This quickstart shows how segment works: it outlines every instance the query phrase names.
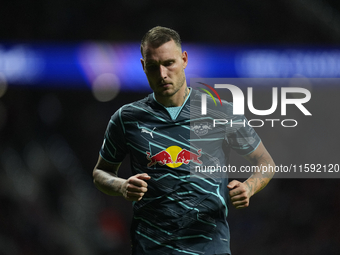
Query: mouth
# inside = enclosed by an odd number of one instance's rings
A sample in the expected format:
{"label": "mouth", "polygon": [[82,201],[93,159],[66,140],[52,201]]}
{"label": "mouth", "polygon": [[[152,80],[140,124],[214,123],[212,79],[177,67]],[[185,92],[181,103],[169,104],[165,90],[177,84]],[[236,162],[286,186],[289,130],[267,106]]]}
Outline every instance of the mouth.
{"label": "mouth", "polygon": [[171,83],[161,83],[160,86],[163,87],[168,87],[172,85]]}

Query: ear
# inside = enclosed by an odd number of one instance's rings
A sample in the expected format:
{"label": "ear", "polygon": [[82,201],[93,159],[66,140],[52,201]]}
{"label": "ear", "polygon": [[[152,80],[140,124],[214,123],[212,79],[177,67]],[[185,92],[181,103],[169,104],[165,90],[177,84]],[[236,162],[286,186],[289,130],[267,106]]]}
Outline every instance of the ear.
{"label": "ear", "polygon": [[186,51],[183,51],[182,54],[183,65],[183,69],[185,69],[188,63],[188,55]]}
{"label": "ear", "polygon": [[142,65],[143,70],[145,73],[145,66],[144,59],[141,58],[140,60]]}

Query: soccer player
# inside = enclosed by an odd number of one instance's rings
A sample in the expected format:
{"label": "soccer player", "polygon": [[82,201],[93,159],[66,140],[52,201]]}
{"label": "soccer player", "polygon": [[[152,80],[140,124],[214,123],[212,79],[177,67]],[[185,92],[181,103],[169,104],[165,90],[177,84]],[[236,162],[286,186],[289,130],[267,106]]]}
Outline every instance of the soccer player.
{"label": "soccer player", "polygon": [[[215,128],[209,126],[210,119],[200,115],[201,92],[188,88],[184,70],[188,63],[188,53],[181,50],[181,41],[177,32],[171,29],[158,26],[148,31],[144,36],[141,43],[141,64],[153,93],[141,100],[121,107],[111,118],[108,125],[98,161],[93,171],[94,182],[98,189],[107,194],[123,196],[126,200],[133,201],[133,218],[131,230],[132,254],[162,255],[175,254],[209,255],[218,254],[231,254],[229,228],[226,219],[228,212],[228,198],[236,209],[248,207],[250,197],[265,187],[274,173],[255,172],[244,182],[234,180],[228,183],[228,178],[205,178],[206,176],[192,177],[194,166],[208,165],[216,162],[221,166],[228,166],[230,149],[234,150],[253,164],[259,166],[274,166],[274,162],[254,130],[249,125],[233,127],[220,126]],[[127,179],[118,178],[119,167],[126,153],[130,154],[133,175]],[[223,105],[213,109],[212,117],[221,116],[227,118],[235,118],[232,114],[232,105],[223,100]],[[207,100],[208,109],[213,100]],[[241,122],[244,117],[237,116]]]}

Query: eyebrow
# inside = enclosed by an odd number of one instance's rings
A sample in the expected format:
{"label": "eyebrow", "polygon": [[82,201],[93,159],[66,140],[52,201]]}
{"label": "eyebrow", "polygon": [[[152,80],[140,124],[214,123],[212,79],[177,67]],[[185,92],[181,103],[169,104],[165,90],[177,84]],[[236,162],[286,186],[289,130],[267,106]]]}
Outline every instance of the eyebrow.
{"label": "eyebrow", "polygon": [[[145,60],[145,64],[147,65],[154,64],[158,64],[159,63],[158,61],[150,60]],[[177,60],[173,58],[172,58],[171,59],[167,59],[163,61],[160,62],[160,63],[173,62]]]}

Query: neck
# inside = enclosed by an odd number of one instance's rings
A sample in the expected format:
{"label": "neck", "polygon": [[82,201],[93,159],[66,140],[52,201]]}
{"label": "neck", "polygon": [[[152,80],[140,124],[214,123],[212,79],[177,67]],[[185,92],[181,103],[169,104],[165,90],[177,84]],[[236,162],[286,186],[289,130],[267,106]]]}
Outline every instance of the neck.
{"label": "neck", "polygon": [[173,107],[182,106],[187,98],[189,94],[190,91],[186,84],[184,84],[180,90],[176,93],[170,97],[160,97],[155,94],[155,96],[156,100],[164,106],[167,107]]}

